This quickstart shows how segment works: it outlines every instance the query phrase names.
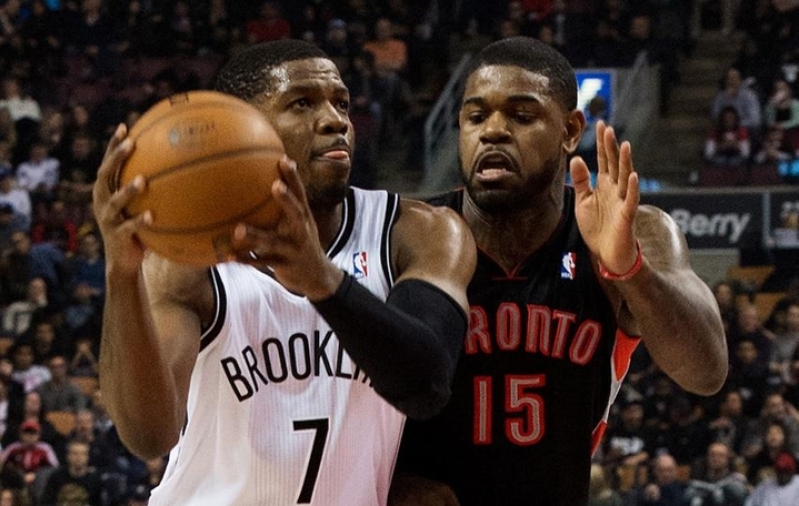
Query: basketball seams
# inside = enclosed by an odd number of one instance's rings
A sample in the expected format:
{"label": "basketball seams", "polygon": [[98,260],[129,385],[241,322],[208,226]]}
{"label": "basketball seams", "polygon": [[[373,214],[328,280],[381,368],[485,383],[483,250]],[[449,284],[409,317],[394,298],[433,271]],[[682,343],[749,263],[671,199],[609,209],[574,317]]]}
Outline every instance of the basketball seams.
{"label": "basketball seams", "polygon": [[[129,137],[136,143],[142,137],[164,121],[168,120],[172,116],[185,113],[190,107],[191,112],[203,112],[208,113],[207,109],[215,108],[220,109],[220,112],[227,110],[246,114],[251,113],[251,106],[247,103],[240,100],[232,96],[214,92],[190,92],[189,100],[175,104],[170,104],[169,108],[162,114],[156,116],[138,131],[135,123],[131,129]],[[120,185],[127,167],[127,163],[124,163],[114,178],[115,187],[111,188],[113,192],[120,189]],[[196,93],[202,93],[204,96],[198,101],[192,101],[190,97]],[[275,148],[271,150],[283,152],[279,149]]]}
{"label": "basketball seams", "polygon": [[227,158],[234,158],[239,156],[257,153],[277,153],[282,155],[283,151],[279,149],[263,146],[246,148],[235,150],[227,151],[199,158],[194,159],[163,169],[158,172],[147,177],[148,184],[158,180],[163,177],[172,175],[195,165],[201,165]]}
{"label": "basketball seams", "polygon": [[164,227],[156,227],[149,225],[146,230],[147,233],[173,235],[184,235],[210,232],[216,229],[246,221],[246,219],[275,201],[270,195],[252,207],[238,214],[223,220],[192,228]]}

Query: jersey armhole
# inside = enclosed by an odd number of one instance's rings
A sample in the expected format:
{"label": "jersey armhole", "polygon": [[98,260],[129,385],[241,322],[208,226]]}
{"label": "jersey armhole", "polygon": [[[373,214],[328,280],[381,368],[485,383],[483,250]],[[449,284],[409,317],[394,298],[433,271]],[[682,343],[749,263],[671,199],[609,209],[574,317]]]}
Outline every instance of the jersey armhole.
{"label": "jersey armhole", "polygon": [[200,353],[217,338],[221,330],[225,319],[227,303],[227,297],[221,277],[216,267],[212,267],[209,271],[214,294],[214,316],[207,328],[203,329],[200,338]]}

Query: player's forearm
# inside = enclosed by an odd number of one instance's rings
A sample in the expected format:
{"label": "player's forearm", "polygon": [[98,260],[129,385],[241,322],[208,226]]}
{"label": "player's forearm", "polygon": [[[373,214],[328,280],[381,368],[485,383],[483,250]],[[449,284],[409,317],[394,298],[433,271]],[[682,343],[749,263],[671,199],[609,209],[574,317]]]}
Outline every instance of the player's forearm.
{"label": "player's forearm", "polygon": [[711,292],[701,280],[691,272],[669,273],[657,272],[645,261],[641,270],[630,280],[615,283],[636,323],[648,350],[656,364],[684,389],[697,394],[711,395],[720,389],[727,375],[727,351],[722,322]]}
{"label": "player's forearm", "polygon": [[466,317],[459,305],[442,291],[430,284],[417,280],[407,280],[396,285],[385,304],[347,275],[339,290],[333,297],[313,304],[327,321],[351,357],[369,376],[376,391],[398,409],[413,418],[428,418],[441,410],[451,396],[450,385],[467,326]]}
{"label": "player's forearm", "polygon": [[102,343],[99,361],[101,387],[112,418],[124,443],[134,453],[143,458],[151,458],[165,454],[176,442],[183,420],[179,418],[175,385],[159,349],[155,328],[149,311],[143,278],[140,274],[132,278],[107,277],[107,292],[103,317]]}

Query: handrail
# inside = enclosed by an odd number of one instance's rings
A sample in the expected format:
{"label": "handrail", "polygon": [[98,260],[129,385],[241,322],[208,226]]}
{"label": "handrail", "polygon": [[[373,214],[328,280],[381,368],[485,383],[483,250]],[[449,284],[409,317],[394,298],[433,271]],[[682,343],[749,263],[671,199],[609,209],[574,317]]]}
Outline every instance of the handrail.
{"label": "handrail", "polygon": [[424,170],[426,177],[433,168],[435,146],[444,137],[447,131],[455,129],[453,113],[457,110],[460,100],[460,95],[458,87],[462,85],[465,71],[472,57],[471,53],[466,53],[461,59],[453,71],[448,81],[436,102],[429,113],[424,125]]}

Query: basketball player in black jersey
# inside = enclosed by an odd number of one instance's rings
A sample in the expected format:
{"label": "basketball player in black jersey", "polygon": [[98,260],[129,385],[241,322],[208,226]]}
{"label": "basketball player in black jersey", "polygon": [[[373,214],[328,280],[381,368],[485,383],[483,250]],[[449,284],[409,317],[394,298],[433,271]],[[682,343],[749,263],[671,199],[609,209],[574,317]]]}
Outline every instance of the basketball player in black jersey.
{"label": "basketball player in black jersey", "polygon": [[478,247],[478,267],[469,287],[470,326],[456,374],[452,398],[442,414],[428,421],[407,424],[392,493],[393,505],[458,504],[465,506],[581,506],[587,502],[591,455],[604,431],[607,415],[639,340],[643,341],[656,363],[685,390],[710,396],[720,388],[726,376],[727,356],[721,319],[709,287],[690,269],[686,242],[670,216],[654,207],[639,205],[639,179],[633,167],[629,142],[619,144],[611,126],[597,125],[599,175],[595,189],[590,186],[587,164],[578,157],[569,162],[573,187],[565,186],[567,160],[577,145],[586,121],[578,108],[575,74],[566,59],[548,44],[522,36],[491,43],[476,56],[469,71],[459,116],[461,173],[466,187],[433,200],[458,211],[473,231]]}

